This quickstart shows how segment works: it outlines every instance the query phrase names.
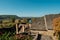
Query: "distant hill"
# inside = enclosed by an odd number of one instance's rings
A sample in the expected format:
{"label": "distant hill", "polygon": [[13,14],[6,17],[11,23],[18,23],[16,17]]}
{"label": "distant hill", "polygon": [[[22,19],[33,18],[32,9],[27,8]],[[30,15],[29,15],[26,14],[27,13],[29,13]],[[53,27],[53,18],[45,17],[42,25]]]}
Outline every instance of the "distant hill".
{"label": "distant hill", "polygon": [[0,15],[0,20],[3,19],[12,19],[13,18],[17,19],[21,18],[15,15]]}

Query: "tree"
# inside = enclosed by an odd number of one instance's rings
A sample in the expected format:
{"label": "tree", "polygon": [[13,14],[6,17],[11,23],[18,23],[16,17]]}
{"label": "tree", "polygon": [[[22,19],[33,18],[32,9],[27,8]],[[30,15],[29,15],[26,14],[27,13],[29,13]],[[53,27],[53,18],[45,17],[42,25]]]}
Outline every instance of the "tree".
{"label": "tree", "polygon": [[28,23],[28,20],[25,18],[24,17],[21,21],[21,23]]}
{"label": "tree", "polygon": [[53,29],[56,31],[60,31],[60,17],[53,19]]}
{"label": "tree", "polygon": [[[55,34],[57,37],[58,38],[60,38],[60,17],[53,19],[53,28],[55,32]],[[59,39],[59,40],[60,40],[60,39]]]}

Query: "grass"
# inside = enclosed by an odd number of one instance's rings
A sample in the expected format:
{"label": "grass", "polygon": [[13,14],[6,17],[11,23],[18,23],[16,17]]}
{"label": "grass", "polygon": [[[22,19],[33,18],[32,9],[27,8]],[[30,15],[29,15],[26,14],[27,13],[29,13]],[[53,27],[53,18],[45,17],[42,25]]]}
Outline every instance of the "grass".
{"label": "grass", "polygon": [[0,40],[14,40],[13,35],[15,35],[10,33],[10,32],[5,32],[4,34],[0,35]]}
{"label": "grass", "polygon": [[15,33],[7,32],[3,33],[5,34],[0,35],[0,40],[32,40],[34,38],[30,35],[25,35],[25,37],[18,39],[15,38]]}

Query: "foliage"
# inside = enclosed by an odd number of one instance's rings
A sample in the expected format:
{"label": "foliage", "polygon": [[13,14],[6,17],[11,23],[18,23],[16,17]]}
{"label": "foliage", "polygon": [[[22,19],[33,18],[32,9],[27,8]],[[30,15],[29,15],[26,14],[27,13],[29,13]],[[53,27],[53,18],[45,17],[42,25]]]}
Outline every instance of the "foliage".
{"label": "foliage", "polygon": [[15,31],[14,33],[8,32],[3,33],[5,34],[0,35],[0,40],[32,40],[34,38],[30,35],[26,35],[19,39],[16,39],[15,35]]}
{"label": "foliage", "polygon": [[20,23],[20,19],[16,19],[15,22],[16,23]]}
{"label": "foliage", "polygon": [[28,35],[26,35],[22,37],[17,39],[18,40],[33,40],[33,37]]}
{"label": "foliage", "polygon": [[21,20],[21,23],[28,23],[28,20],[24,18]]}
{"label": "foliage", "polygon": [[19,18],[18,16],[14,15],[0,15],[0,18],[3,19],[8,19]]}
{"label": "foliage", "polygon": [[60,17],[53,19],[53,29],[57,31],[60,31]]}
{"label": "foliage", "polygon": [[16,24],[14,23],[2,23],[1,25],[0,23],[0,28],[9,28],[14,26]]}
{"label": "foliage", "polygon": [[60,40],[60,17],[53,19],[53,28],[56,33],[55,35],[56,35],[59,40]]}
{"label": "foliage", "polygon": [[[15,40],[12,35],[12,37],[10,32],[5,32],[4,34],[0,35],[0,40]],[[14,34],[13,34],[14,35]]]}

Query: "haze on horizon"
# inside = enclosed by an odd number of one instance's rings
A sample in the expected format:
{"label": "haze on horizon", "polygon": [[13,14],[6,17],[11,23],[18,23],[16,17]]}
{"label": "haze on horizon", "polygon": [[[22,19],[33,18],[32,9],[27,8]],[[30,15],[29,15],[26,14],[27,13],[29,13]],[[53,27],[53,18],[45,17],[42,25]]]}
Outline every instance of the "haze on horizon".
{"label": "haze on horizon", "polygon": [[0,0],[0,15],[17,15],[21,17],[39,17],[45,15],[52,14],[56,14],[60,13],[60,1],[58,0]]}

